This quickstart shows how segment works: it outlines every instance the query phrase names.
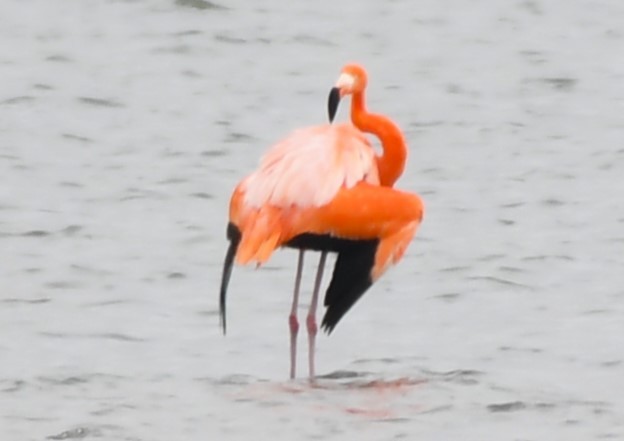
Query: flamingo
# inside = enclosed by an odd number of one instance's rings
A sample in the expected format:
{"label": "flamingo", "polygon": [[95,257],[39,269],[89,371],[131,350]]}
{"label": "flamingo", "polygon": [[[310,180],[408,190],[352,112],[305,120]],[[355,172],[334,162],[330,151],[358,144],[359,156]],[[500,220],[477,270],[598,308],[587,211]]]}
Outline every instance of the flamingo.
{"label": "flamingo", "polygon": [[[316,319],[319,294],[327,253],[338,253],[333,274],[324,298],[325,313],[321,326],[329,335],[345,314],[389,266],[400,261],[423,217],[423,204],[418,195],[393,189],[393,185],[403,172],[407,155],[406,142],[399,127],[386,116],[366,112],[364,93],[367,85],[367,73],[361,65],[349,64],[343,67],[335,86],[331,90],[328,101],[329,124],[296,130],[271,148],[263,157],[257,170],[242,180],[235,188],[230,203],[227,237],[230,242],[225,259],[220,290],[220,317],[224,335],[226,331],[226,292],[234,264],[266,263],[277,248],[287,247],[299,249],[293,296],[289,317],[290,341],[290,379],[296,378],[296,348],[299,325],[297,314],[304,255],[305,251],[320,251],[320,258],[306,320],[308,336],[308,365],[310,382],[315,380],[315,341],[318,329]],[[332,124],[340,99],[351,95],[351,123]],[[363,132],[377,135],[382,145],[382,154],[378,156]]]}

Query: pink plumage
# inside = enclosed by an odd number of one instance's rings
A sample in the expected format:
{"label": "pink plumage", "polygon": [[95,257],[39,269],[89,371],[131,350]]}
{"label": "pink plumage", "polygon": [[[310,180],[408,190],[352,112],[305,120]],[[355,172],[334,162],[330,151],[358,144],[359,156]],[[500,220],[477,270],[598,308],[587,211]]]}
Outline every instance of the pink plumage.
{"label": "pink plumage", "polygon": [[379,179],[374,150],[362,132],[349,123],[333,125],[322,125],[296,130],[269,150],[261,160],[259,168],[242,182],[239,188],[244,194],[244,205],[250,208],[258,208],[268,205],[276,207],[300,207],[321,206],[329,202],[342,187],[351,188],[359,182],[364,181],[374,185],[379,185]]}
{"label": "pink plumage", "polygon": [[[341,97],[352,95],[351,124],[323,125],[297,130],[275,145],[264,155],[257,170],[243,180],[235,189],[230,201],[227,235],[230,242],[224,263],[220,295],[220,315],[225,332],[226,292],[233,264],[266,263],[276,249],[284,246],[300,249],[289,321],[290,335],[290,377],[294,379],[296,362],[296,342],[299,325],[297,315],[304,254],[307,250],[320,252],[319,264],[307,316],[309,377],[314,382],[314,355],[317,330],[316,316],[323,271],[328,253],[336,253],[335,267],[323,303],[327,308],[321,327],[331,332],[344,315],[389,266],[401,258],[422,219],[424,205],[418,196],[392,188],[404,169],[407,152],[404,136],[396,124],[384,115],[367,113],[364,103],[367,74],[361,66],[350,64],[344,67],[328,99],[328,115],[331,123]],[[380,155],[376,154],[363,132],[377,135],[381,145]]]}

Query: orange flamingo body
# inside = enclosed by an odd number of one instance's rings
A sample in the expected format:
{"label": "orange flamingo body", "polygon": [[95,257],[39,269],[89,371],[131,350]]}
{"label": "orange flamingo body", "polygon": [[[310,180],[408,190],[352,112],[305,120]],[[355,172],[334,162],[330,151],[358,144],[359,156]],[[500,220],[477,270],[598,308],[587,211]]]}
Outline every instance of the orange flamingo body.
{"label": "orange flamingo body", "polygon": [[[238,184],[231,198],[228,229],[229,248],[225,260],[220,297],[221,319],[225,333],[225,297],[233,264],[265,263],[277,248],[285,246],[299,249],[299,259],[292,306],[289,318],[291,343],[291,379],[295,376],[296,339],[299,326],[297,315],[300,282],[305,250],[322,251],[312,298],[306,321],[309,343],[309,361],[310,379],[314,380],[314,349],[317,330],[316,311],[322,274],[327,253],[336,252],[338,256],[324,302],[327,309],[321,325],[329,332],[369,287],[393,264],[399,261],[413,237],[423,215],[423,204],[418,196],[391,188],[404,170],[407,153],[404,137],[398,127],[385,116],[367,113],[364,103],[364,92],[367,82],[366,72],[358,65],[346,65],[328,99],[331,122],[340,98],[352,94],[351,117],[353,124],[321,125],[296,131],[274,146],[265,154],[258,169]],[[362,132],[374,134],[381,140],[383,154],[377,155]]]}

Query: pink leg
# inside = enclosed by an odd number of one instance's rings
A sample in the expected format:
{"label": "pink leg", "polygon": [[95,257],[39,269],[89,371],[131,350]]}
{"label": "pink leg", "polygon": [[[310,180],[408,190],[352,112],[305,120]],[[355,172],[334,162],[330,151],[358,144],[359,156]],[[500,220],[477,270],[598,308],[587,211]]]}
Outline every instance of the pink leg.
{"label": "pink leg", "polygon": [[293,299],[291,310],[289,317],[290,339],[290,378],[294,380],[296,373],[296,353],[297,337],[299,326],[297,315],[298,304],[300,285],[301,280],[304,256],[304,250],[300,250],[299,254]]}
{"label": "pink leg", "polygon": [[318,302],[318,297],[325,263],[327,255],[327,251],[322,251],[315,281],[314,289],[306,321],[308,334],[309,350],[309,376],[310,382],[314,382],[315,378],[315,365],[314,361],[315,355],[315,340],[318,328],[316,321],[316,314]]}

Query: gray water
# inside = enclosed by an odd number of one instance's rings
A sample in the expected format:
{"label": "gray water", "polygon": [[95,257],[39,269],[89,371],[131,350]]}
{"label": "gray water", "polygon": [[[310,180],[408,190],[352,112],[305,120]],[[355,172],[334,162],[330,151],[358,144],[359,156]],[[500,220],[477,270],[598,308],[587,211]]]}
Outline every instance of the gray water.
{"label": "gray water", "polygon": [[[89,439],[124,440],[275,439],[587,440],[624,438],[624,4],[620,1],[408,1],[258,2],[42,0],[3,0],[0,6],[0,440]],[[218,324],[217,293],[224,253],[228,198],[235,184],[254,168],[263,150],[295,128],[325,122],[325,96],[347,61],[359,61],[369,69],[369,109],[391,116],[404,130],[412,152],[399,188],[420,193],[426,204],[425,220],[405,258],[372,288],[331,335],[318,338],[317,370],[324,376],[315,389],[305,383],[305,334],[301,335],[300,381],[288,382],[287,321],[297,253],[281,250],[264,269],[236,268],[230,288],[229,333],[224,339]],[[308,300],[316,257],[309,254],[304,281]]]}

